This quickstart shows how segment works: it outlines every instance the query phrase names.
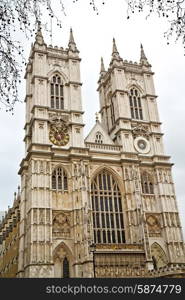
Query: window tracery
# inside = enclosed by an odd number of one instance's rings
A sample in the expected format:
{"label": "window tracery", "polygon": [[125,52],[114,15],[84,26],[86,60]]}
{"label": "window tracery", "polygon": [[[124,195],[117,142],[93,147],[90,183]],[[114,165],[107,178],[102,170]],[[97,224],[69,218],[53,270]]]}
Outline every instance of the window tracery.
{"label": "window tracery", "polygon": [[125,243],[125,236],[123,215],[121,194],[117,183],[111,174],[104,170],[98,174],[93,180],[91,186],[91,196],[93,215],[94,239],[94,243]]}
{"label": "window tracery", "polygon": [[64,103],[63,90],[63,86],[61,78],[59,75],[54,75],[52,78],[50,85],[50,90],[51,104],[51,108],[58,109],[64,109]]}

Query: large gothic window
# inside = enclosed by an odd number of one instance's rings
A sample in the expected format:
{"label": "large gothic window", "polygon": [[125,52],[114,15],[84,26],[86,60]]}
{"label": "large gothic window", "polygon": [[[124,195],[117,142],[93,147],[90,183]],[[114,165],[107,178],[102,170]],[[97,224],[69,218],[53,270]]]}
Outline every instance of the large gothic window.
{"label": "large gothic window", "polygon": [[96,176],[93,180],[91,186],[91,196],[93,215],[94,239],[94,243],[125,243],[125,235],[124,228],[123,215],[121,195],[118,185],[112,175],[105,170],[104,170]]}
{"label": "large gothic window", "polygon": [[141,181],[142,189],[142,193],[147,194],[154,194],[154,186],[153,182],[152,177],[148,172],[143,172],[141,175]]}
{"label": "large gothic window", "polygon": [[139,93],[138,89],[137,89],[133,87],[133,88],[130,89],[129,96],[130,105],[131,113],[131,118],[136,119],[142,120],[143,119],[143,115],[141,101],[140,93]]}
{"label": "large gothic window", "polygon": [[61,77],[57,75],[55,75],[54,77],[53,75],[50,85],[50,90],[51,104],[51,108],[58,109],[64,109],[64,105],[63,90],[63,85],[61,79]]}
{"label": "large gothic window", "polygon": [[67,191],[68,189],[68,185],[67,174],[65,170],[63,168],[59,167],[55,169],[52,174],[52,189],[62,191]]}

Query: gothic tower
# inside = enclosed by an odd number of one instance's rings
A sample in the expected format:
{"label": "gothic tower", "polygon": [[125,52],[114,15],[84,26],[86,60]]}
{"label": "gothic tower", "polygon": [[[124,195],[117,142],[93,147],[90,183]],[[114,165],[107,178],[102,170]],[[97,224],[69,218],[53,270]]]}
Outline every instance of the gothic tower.
{"label": "gothic tower", "polygon": [[35,42],[32,47],[26,71],[26,98],[25,148],[25,157],[22,162],[19,173],[22,181],[20,233],[19,266],[18,277],[87,277],[92,276],[92,258],[90,261],[87,243],[87,219],[88,211],[87,200],[89,196],[88,183],[89,179],[88,170],[88,159],[84,145],[81,95],[80,64],[79,54],[71,29],[69,43],[67,49],[49,46],[45,44],[40,27],[37,32]]}
{"label": "gothic tower", "polygon": [[[100,108],[101,122],[97,114],[95,125],[84,141],[83,132],[83,114],[81,96],[80,63],[79,53],[71,30],[67,49],[49,46],[45,44],[40,27],[30,54],[25,76],[27,85],[26,93],[25,154],[19,173],[21,177],[20,230],[18,277],[138,277],[159,276],[159,267],[162,276],[182,274],[182,266],[185,262],[183,240],[171,171],[170,156],[165,156],[157,107],[157,97],[155,92],[151,67],[141,45],[141,58],[139,63],[128,62],[120,57],[114,38],[112,56],[107,72],[102,59],[98,88],[100,99]],[[178,270],[174,271],[174,266],[178,266]]]}

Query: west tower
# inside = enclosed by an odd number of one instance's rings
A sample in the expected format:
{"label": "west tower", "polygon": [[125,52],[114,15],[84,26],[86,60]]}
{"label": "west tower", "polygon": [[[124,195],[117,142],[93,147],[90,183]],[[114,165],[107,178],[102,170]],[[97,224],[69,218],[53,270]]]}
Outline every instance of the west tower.
{"label": "west tower", "polygon": [[32,46],[25,76],[26,80],[26,97],[25,150],[25,157],[22,162],[19,173],[22,181],[21,196],[21,206],[19,264],[18,277],[84,277],[92,276],[92,261],[89,256],[87,241],[87,221],[88,207],[87,203],[88,195],[89,165],[83,138],[83,116],[81,96],[80,64],[79,52],[75,43],[72,30],[70,30],[69,47],[65,49],[46,45],[39,27],[36,37],[35,42]]}

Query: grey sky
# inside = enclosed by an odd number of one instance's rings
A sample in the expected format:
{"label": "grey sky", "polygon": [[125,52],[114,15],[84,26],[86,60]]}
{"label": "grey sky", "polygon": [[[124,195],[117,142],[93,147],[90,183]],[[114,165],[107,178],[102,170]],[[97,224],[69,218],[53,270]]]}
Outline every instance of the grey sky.
{"label": "grey sky", "polygon": [[[162,130],[165,134],[164,139],[166,154],[172,156],[171,161],[176,164],[173,168],[173,175],[176,189],[178,205],[184,232],[185,232],[185,209],[184,192],[185,170],[185,160],[184,156],[185,150],[184,132],[185,126],[185,86],[184,82],[185,68],[185,59],[183,51],[183,47],[180,43],[167,46],[166,40],[162,36],[168,25],[165,20],[161,20],[156,17],[145,19],[144,15],[136,16],[134,14],[130,21],[126,19],[126,6],[123,0],[108,0],[98,16],[91,10],[88,1],[82,1],[78,4],[74,4],[71,8],[66,7],[67,17],[63,17],[63,27],[61,31],[53,26],[53,45],[67,47],[70,27],[72,26],[76,43],[82,59],[81,66],[81,78],[83,83],[82,90],[85,128],[85,136],[94,124],[95,118],[95,113],[99,108],[98,94],[96,91],[100,67],[100,57],[103,56],[106,69],[110,61],[112,46],[112,38],[115,37],[119,53],[123,59],[138,61],[140,54],[140,43],[142,42],[147,58],[152,65],[152,69],[155,73],[155,81],[156,93],[158,96],[158,105],[161,122],[163,123]],[[20,182],[19,178],[17,174],[20,162],[24,154],[23,133],[24,121],[24,104],[18,104],[15,111],[15,115],[11,116],[0,109],[0,210],[6,210],[7,206],[12,204],[13,198],[13,194]],[[26,52],[29,53],[31,42],[25,41]],[[21,88],[23,99],[24,97],[25,81],[23,81]],[[45,41],[50,45],[50,38],[45,35]]]}

